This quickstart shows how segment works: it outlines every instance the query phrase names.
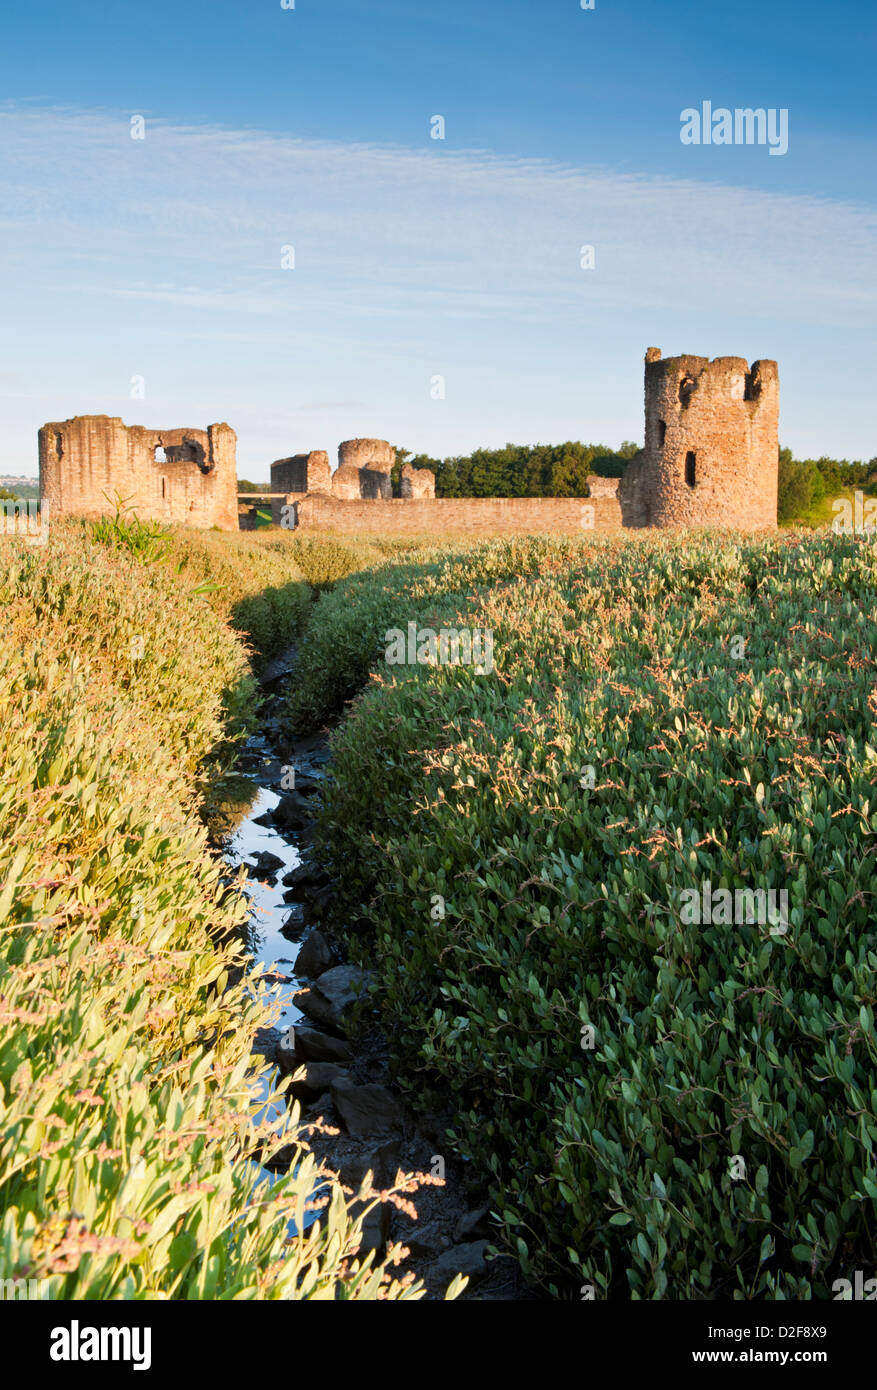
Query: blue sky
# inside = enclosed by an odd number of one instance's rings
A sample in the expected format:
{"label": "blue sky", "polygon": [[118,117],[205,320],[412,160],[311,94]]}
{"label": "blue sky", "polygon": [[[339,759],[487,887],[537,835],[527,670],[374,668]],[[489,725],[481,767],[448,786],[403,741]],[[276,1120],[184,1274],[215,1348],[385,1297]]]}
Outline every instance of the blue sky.
{"label": "blue sky", "polygon": [[[860,0],[684,5],[674,0],[600,0],[587,12],[575,0],[299,1],[288,11],[276,0],[47,2],[6,13],[0,46],[0,234],[5,332],[0,341],[0,391],[4,420],[0,472],[34,472],[37,426],[76,413],[120,414],[129,424],[202,426],[223,418],[238,430],[239,475],[266,478],[270,459],[363,433],[437,455],[514,442],[641,439],[644,348],[780,360],[782,439],[800,454],[877,455],[874,410],[877,211],[873,85],[877,8]],[[715,106],[788,108],[789,153],[772,158],[765,147],[683,146],[679,115],[706,99]],[[430,117],[444,116],[445,140],[430,140]],[[131,140],[131,116],[145,117],[145,139]],[[583,244],[595,246],[595,269],[580,268]],[[296,268],[281,268],[281,247],[292,245]]]}

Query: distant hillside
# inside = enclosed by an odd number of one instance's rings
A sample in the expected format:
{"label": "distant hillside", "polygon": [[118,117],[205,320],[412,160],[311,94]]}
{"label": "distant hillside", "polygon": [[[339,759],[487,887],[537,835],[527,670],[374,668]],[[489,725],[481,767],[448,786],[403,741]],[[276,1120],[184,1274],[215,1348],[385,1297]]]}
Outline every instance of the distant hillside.
{"label": "distant hillside", "polygon": [[32,499],[39,497],[39,482],[37,478],[13,475],[0,476],[0,489],[4,489],[19,498]]}

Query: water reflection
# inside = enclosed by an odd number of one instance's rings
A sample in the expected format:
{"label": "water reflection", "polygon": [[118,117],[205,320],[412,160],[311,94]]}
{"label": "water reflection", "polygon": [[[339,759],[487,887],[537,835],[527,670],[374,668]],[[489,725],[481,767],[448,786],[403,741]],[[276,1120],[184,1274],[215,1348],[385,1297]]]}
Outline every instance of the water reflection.
{"label": "water reflection", "polygon": [[[277,1039],[290,1027],[303,1021],[304,1015],[291,1001],[300,984],[292,975],[300,944],[282,933],[283,926],[303,917],[301,905],[285,903],[282,897],[287,890],[281,879],[302,862],[298,848],[284,840],[275,826],[256,823],[276,807],[281,797],[268,786],[259,786],[256,797],[247,814],[227,840],[224,847],[225,858],[233,869],[245,863],[248,874],[246,889],[252,908],[245,939],[253,961],[265,965],[283,1009],[274,1028],[265,1030],[257,1040],[255,1051],[273,1058]],[[285,1103],[269,1102],[256,1111],[256,1122],[277,1121],[287,1113]],[[272,1067],[259,1082],[260,1090],[267,1100],[278,1080],[277,1067]],[[262,853],[274,855],[282,863],[267,874],[261,873],[254,863]],[[281,1174],[253,1163],[258,1168],[260,1185],[272,1186]],[[247,750],[267,763],[261,741],[254,741]],[[316,1219],[316,1213],[308,1213],[306,1225]],[[295,1222],[289,1221],[289,1235],[295,1234]]]}

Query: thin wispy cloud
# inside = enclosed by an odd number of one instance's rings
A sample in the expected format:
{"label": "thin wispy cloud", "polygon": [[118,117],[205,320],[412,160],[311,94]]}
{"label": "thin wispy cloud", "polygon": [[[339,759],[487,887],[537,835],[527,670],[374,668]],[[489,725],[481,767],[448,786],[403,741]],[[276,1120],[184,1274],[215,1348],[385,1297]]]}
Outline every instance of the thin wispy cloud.
{"label": "thin wispy cloud", "polygon": [[[716,322],[751,320],[768,346],[798,325],[851,335],[868,332],[877,306],[877,212],[865,204],[496,156],[486,151],[455,151],[426,140],[422,149],[303,140],[255,131],[171,125],[146,115],[146,139],[131,140],[128,114],[6,107],[0,111],[0,169],[3,186],[0,244],[8,271],[7,312],[40,328],[6,347],[5,380],[13,386],[28,368],[47,380],[46,418],[83,408],[80,395],[106,392],[106,411],[147,422],[149,410],[185,409],[184,420],[195,424],[213,406],[212,418],[257,417],[270,400],[293,419],[307,400],[325,442],[262,436],[256,446],[272,457],[295,446],[331,448],[359,411],[361,434],[369,423],[357,402],[368,401],[384,432],[442,452],[477,422],[472,402],[449,400],[444,416],[430,409],[426,385],[430,372],[479,382],[493,420],[508,395],[508,430],[522,427],[521,395],[535,390],[533,362],[520,361],[521,380],[509,380],[508,344],[532,342],[540,367],[573,384],[588,360],[619,351],[619,320],[641,320],[636,351],[653,341],[649,328],[677,318],[702,320],[705,334],[695,342],[662,344],[668,350],[747,352],[750,344],[715,339]],[[130,409],[123,398],[127,377],[140,371],[154,390]],[[13,415],[21,448],[40,422],[25,411]],[[553,404],[550,394],[534,409],[532,429],[543,434]],[[569,342],[586,333],[585,362],[569,363]],[[595,246],[596,270],[583,272],[578,257],[583,244]],[[295,270],[280,268],[284,246],[294,246]],[[285,370],[293,372],[287,397],[276,399]],[[264,332],[264,351],[235,350],[234,343],[258,343]],[[235,395],[225,410],[216,409],[231,381]],[[88,370],[70,361],[74,341]],[[572,409],[554,434],[569,435]],[[575,434],[599,435],[584,418]],[[200,344],[197,360],[187,355],[186,340]],[[623,409],[620,395],[606,422]]]}

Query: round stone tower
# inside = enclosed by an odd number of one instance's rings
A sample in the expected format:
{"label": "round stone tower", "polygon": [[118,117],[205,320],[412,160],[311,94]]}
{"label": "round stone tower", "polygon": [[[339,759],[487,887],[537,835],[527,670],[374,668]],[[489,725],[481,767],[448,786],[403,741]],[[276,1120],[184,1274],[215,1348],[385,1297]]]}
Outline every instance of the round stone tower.
{"label": "round stone tower", "polygon": [[779,390],[777,362],[762,359],[749,366],[744,358],[682,356],[663,360],[658,348],[648,348],[645,361],[645,447],[630,467],[618,491],[627,524],[665,527],[715,525],[751,530],[775,527],[777,519]]}
{"label": "round stone tower", "polygon": [[367,469],[371,471],[390,472],[395,462],[395,449],[385,440],[366,438],[358,438],[341,442],[338,451],[338,462],[341,467],[347,466]]}
{"label": "round stone tower", "polygon": [[391,473],[395,462],[395,448],[384,440],[369,438],[357,438],[341,442],[338,451],[339,466],[333,477],[333,494],[343,497],[349,496],[371,499],[388,499],[392,497]]}

